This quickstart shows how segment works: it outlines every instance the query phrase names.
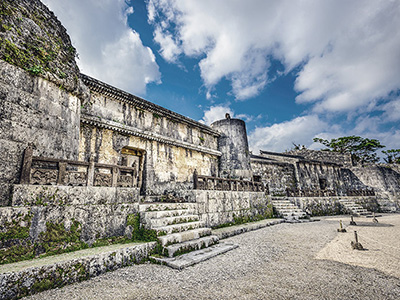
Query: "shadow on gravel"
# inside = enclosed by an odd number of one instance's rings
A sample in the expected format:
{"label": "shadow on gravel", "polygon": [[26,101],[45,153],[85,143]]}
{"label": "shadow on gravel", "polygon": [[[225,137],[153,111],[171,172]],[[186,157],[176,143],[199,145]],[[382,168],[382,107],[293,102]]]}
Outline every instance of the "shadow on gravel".
{"label": "shadow on gravel", "polygon": [[357,226],[356,224],[355,227],[392,227],[395,225],[390,224],[380,223],[364,222],[357,222]]}

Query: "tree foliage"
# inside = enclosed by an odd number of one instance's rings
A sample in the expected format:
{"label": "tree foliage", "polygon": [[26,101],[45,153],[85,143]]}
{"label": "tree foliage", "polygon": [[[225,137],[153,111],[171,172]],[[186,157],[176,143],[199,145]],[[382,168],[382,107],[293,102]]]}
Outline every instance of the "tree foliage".
{"label": "tree foliage", "polygon": [[376,151],[381,148],[384,148],[385,146],[381,144],[379,140],[373,139],[363,138],[359,136],[349,136],[345,137],[340,137],[336,139],[326,140],[318,137],[313,139],[314,142],[318,142],[324,145],[329,148],[323,150],[336,152],[343,153],[348,153],[352,155],[353,161],[362,163],[375,162],[379,161]]}
{"label": "tree foliage", "polygon": [[387,156],[383,158],[386,163],[392,164],[390,163],[400,164],[400,149],[392,149],[383,151],[382,152]]}

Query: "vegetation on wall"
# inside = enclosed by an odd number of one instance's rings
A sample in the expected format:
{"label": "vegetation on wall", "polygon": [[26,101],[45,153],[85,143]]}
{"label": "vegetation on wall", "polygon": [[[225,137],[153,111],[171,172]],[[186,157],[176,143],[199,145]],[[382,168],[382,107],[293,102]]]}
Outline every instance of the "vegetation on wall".
{"label": "vegetation on wall", "polygon": [[0,59],[25,70],[36,76],[40,76],[54,82],[67,91],[73,91],[77,90],[80,84],[79,79],[79,70],[75,62],[76,52],[65,29],[53,14],[39,0],[0,0]]}
{"label": "vegetation on wall", "polygon": [[383,154],[387,156],[383,158],[386,163],[393,164],[400,164],[400,149],[389,149],[391,150],[386,150],[382,151]]}
{"label": "vegetation on wall", "polygon": [[363,164],[366,163],[374,163],[379,161],[376,151],[386,146],[381,145],[380,141],[376,139],[363,138],[359,136],[347,136],[334,139],[328,140],[320,138],[314,138],[313,141],[320,143],[327,147],[324,151],[330,151],[342,153],[350,153],[354,162]]}
{"label": "vegetation on wall", "polygon": [[59,254],[75,251],[92,247],[98,247],[121,243],[144,242],[157,241],[157,232],[154,230],[150,230],[141,225],[139,214],[129,214],[126,219],[126,226],[131,229],[131,236],[115,236],[104,238],[98,238],[91,246],[81,240],[82,227],[81,223],[73,219],[69,228],[65,228],[64,222],[46,222],[46,230],[40,233],[37,239],[33,241],[30,236],[32,214],[30,213],[24,216],[20,216],[9,223],[5,223],[1,226],[2,232],[0,232],[0,244],[2,248],[0,252],[0,264],[5,264],[25,260]]}
{"label": "vegetation on wall", "polygon": [[256,222],[261,220],[274,218],[278,217],[277,211],[273,208],[272,204],[269,203],[265,208],[262,206],[256,207],[254,208],[252,213],[249,213],[251,209],[247,210],[243,210],[243,212],[233,217],[233,221],[222,224],[215,226],[211,227],[214,229],[223,228],[231,226],[238,225],[251,222]]}

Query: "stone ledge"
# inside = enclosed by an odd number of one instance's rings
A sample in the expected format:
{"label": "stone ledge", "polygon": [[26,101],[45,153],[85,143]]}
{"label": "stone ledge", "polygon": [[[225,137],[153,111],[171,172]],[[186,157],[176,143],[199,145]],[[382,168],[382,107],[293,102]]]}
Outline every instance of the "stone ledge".
{"label": "stone ledge", "polygon": [[[115,245],[96,249],[99,254],[91,255],[86,254],[93,249],[84,250],[73,253],[24,262],[1,266],[0,269],[0,299],[14,299],[40,292],[46,290],[85,280],[113,270],[145,261],[156,246],[156,242],[131,245],[120,245],[119,249]],[[37,264],[33,267],[29,267],[30,263]]]}
{"label": "stone ledge", "polygon": [[64,206],[73,205],[105,205],[128,204],[138,204],[139,200],[139,188],[133,188],[111,187],[77,186],[51,185],[35,185],[15,184],[13,187],[13,191],[12,206],[34,206],[39,204],[38,201],[42,205],[60,205]]}
{"label": "stone ledge", "polygon": [[247,232],[282,223],[286,222],[285,221],[284,219],[265,219],[267,220],[263,220],[256,222],[243,224],[217,229],[212,230],[212,234],[218,236],[219,239],[223,239]]}

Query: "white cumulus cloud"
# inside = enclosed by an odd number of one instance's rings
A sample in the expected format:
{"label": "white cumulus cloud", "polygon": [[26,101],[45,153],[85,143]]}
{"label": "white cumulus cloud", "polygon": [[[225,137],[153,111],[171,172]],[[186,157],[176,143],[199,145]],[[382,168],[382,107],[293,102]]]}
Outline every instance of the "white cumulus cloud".
{"label": "white cumulus cloud", "polygon": [[155,40],[161,47],[160,53],[168,62],[177,62],[182,55],[198,58],[201,76],[207,89],[211,90],[223,79],[230,80],[232,87],[232,92],[238,101],[257,96],[273,78],[279,74],[270,74],[271,59],[279,60],[285,68],[284,73],[292,71],[298,72],[295,88],[299,93],[297,103],[314,103],[314,112],[347,112],[369,104],[372,101],[385,97],[391,92],[400,89],[400,1],[376,0],[327,0],[323,1],[261,0],[244,1],[240,0],[148,0],[149,21],[155,28]]}
{"label": "white cumulus cloud", "polygon": [[200,122],[205,123],[203,124],[209,125],[214,122],[225,118],[226,113],[229,113],[232,119],[234,117],[234,113],[232,109],[227,105],[218,105],[216,106],[212,106],[208,109],[204,111],[204,116]]}
{"label": "white cumulus cloud", "polygon": [[312,144],[313,137],[325,137],[324,132],[328,128],[328,124],[320,119],[317,115],[308,115],[295,118],[289,121],[279,123],[264,127],[258,127],[250,133],[248,137],[249,141],[249,145],[254,154],[258,154],[259,150],[274,151],[279,152],[293,148],[293,143],[304,145],[308,147]]}
{"label": "white cumulus cloud", "polygon": [[67,29],[73,44],[77,49],[80,58],[77,62],[82,72],[132,93],[144,94],[146,90],[146,85],[152,82],[160,82],[160,72],[153,53],[149,47],[144,46],[138,33],[131,29],[127,23],[128,15],[134,13],[133,8],[128,6],[124,0],[70,0],[66,1],[42,0],[52,10]]}

